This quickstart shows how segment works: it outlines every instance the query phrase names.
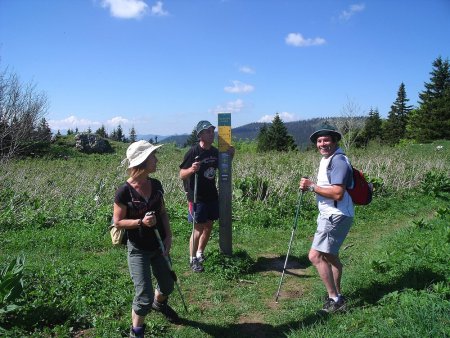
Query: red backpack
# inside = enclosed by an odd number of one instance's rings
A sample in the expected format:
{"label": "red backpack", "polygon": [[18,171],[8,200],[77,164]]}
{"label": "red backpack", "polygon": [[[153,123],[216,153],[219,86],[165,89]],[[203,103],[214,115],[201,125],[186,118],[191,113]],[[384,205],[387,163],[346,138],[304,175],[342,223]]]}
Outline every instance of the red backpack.
{"label": "red backpack", "polygon": [[[373,191],[373,184],[368,182],[365,178],[363,172],[355,168],[350,164],[349,164],[352,170],[352,180],[351,184],[346,184],[346,189],[351,197],[354,204],[359,205],[368,205],[372,201]],[[332,160],[335,156],[334,154],[331,158],[327,168],[327,173],[328,179],[330,182],[330,175]],[[341,154],[344,156],[346,154]]]}

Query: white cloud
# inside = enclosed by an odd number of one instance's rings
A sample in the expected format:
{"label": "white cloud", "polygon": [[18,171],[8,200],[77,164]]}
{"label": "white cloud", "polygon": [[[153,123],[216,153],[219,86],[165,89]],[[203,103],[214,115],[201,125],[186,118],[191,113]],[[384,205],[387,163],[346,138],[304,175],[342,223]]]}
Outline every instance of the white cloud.
{"label": "white cloud", "polygon": [[350,6],[348,10],[346,10],[342,11],[339,17],[339,19],[343,21],[347,21],[355,14],[364,10],[365,8],[365,4],[361,3],[363,4],[354,4]]}
{"label": "white cloud", "polygon": [[101,126],[101,122],[81,118],[77,118],[77,117],[73,115],[61,120],[49,120],[48,123],[51,129],[56,130],[60,130],[73,129],[77,128],[81,131],[86,130],[89,126],[92,129],[97,128]]}
{"label": "white cloud", "polygon": [[314,39],[310,38],[306,39],[299,33],[289,33],[285,39],[285,41],[287,45],[291,45],[297,47],[305,47],[322,45],[326,43],[325,39],[318,37],[314,38]]}
{"label": "white cloud", "polygon": [[139,18],[146,14],[148,6],[143,0],[102,0],[101,6],[105,8],[109,8],[111,15],[118,18],[128,19]]}
{"label": "white cloud", "polygon": [[275,116],[269,115],[265,115],[258,120],[258,122],[263,123],[268,123],[272,122],[272,121],[274,117]]}
{"label": "white cloud", "polygon": [[[288,112],[282,112],[278,114],[279,116],[283,122],[289,122],[298,121],[299,119],[296,115]],[[275,116],[276,115],[265,115],[257,122],[266,123],[271,123],[273,120]]]}
{"label": "white cloud", "polygon": [[108,129],[111,130],[117,127],[119,124],[125,129],[132,126],[133,123],[134,122],[120,116],[114,117],[110,119],[105,122],[95,121],[83,118],[79,118],[73,115],[64,119],[58,120],[49,120],[48,122],[51,129],[56,130],[62,130],[73,129],[78,128],[79,131],[86,131],[89,127],[94,131],[103,125]]}
{"label": "white cloud", "polygon": [[157,3],[151,7],[151,11],[152,15],[159,16],[165,16],[169,15],[168,11],[164,10],[163,7],[163,2],[161,1],[157,1]]}
{"label": "white cloud", "polygon": [[255,73],[254,69],[248,66],[241,66],[239,69],[240,72],[249,74],[253,74]]}
{"label": "white cloud", "polygon": [[243,83],[239,81],[231,81],[233,82],[233,86],[228,86],[224,88],[225,91],[229,93],[245,93],[252,92],[254,89],[255,88],[251,85]]}
{"label": "white cloud", "polygon": [[241,99],[237,99],[237,100],[228,102],[224,105],[219,105],[212,109],[212,112],[217,114],[218,113],[224,113],[222,112],[231,113],[236,113],[240,111],[244,108],[244,101]]}
{"label": "white cloud", "polygon": [[120,124],[122,127],[125,126],[131,125],[132,121],[129,120],[120,116],[116,116],[118,117],[114,117],[111,119],[106,121],[106,125],[111,127],[114,128],[118,126]]}

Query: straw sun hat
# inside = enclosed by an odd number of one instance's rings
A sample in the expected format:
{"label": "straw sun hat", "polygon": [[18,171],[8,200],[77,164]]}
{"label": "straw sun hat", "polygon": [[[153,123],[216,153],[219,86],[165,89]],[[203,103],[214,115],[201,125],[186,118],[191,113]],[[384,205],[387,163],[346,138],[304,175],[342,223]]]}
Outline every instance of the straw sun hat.
{"label": "straw sun hat", "polygon": [[316,143],[317,139],[322,136],[328,136],[326,135],[334,136],[338,142],[339,141],[340,141],[342,137],[342,135],[333,127],[328,125],[324,125],[318,130],[313,133],[310,137],[311,142]]}
{"label": "straw sun hat", "polygon": [[154,145],[145,140],[141,140],[131,144],[127,149],[126,154],[128,162],[128,168],[136,167],[137,166],[145,161],[149,155],[163,145]]}

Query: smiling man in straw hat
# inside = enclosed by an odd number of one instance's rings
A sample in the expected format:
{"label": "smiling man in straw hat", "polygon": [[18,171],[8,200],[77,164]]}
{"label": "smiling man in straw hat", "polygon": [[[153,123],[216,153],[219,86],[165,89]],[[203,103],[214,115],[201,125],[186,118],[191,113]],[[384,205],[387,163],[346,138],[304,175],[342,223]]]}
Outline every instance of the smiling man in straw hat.
{"label": "smiling man in straw hat", "polygon": [[338,252],[351,227],[354,216],[354,209],[351,197],[345,189],[352,184],[352,171],[347,158],[337,143],[341,138],[341,134],[330,126],[324,126],[310,135],[310,140],[315,144],[322,157],[319,167],[316,184],[308,178],[301,178],[300,187],[303,191],[315,192],[319,210],[319,215],[317,221],[317,228],[309,255],[309,259],[316,268],[322,281],[327,289],[328,297],[321,311],[329,313],[344,310],[345,300],[341,293],[342,264],[339,258]]}

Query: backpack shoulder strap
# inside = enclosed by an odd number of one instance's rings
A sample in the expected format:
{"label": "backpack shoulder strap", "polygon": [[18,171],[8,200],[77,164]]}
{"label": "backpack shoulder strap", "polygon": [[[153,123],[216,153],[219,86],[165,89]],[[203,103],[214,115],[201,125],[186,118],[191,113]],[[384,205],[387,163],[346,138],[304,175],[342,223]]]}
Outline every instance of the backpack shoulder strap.
{"label": "backpack shoulder strap", "polygon": [[327,167],[327,177],[330,184],[331,182],[331,171],[332,161],[335,156],[341,155],[345,156],[345,154],[344,153],[340,153],[338,154],[334,153],[331,157]]}
{"label": "backpack shoulder strap", "polygon": [[163,204],[164,200],[164,195],[162,186],[160,182],[161,181],[155,180],[157,179],[150,178],[152,184],[152,188],[153,192],[152,191],[152,196],[147,202],[148,206],[149,205],[159,199]]}
{"label": "backpack shoulder strap", "polygon": [[130,194],[131,202],[133,202],[135,198],[135,195],[134,197],[132,190],[134,189],[131,186],[127,181],[126,184],[129,194]]}
{"label": "backpack shoulder strap", "polygon": [[[331,168],[333,157],[341,155],[345,159],[350,169],[353,171],[353,168],[345,154],[346,153],[339,153],[337,154],[333,154],[330,159],[329,163],[327,167],[327,177],[330,184],[331,182]],[[350,178],[346,183],[346,189],[351,188],[353,185],[353,176],[352,174]],[[334,202],[334,206],[337,207],[337,202],[339,202],[335,200]]]}
{"label": "backpack shoulder strap", "polygon": [[[353,171],[353,167],[349,161],[345,153],[337,153],[339,154],[334,154],[332,155],[328,165],[327,168],[327,177],[329,182],[331,183],[331,171],[332,161],[335,156],[340,156],[344,158],[347,163],[349,168]],[[354,175],[351,175],[351,179],[349,180],[347,180],[346,187],[347,188],[348,188],[352,187],[353,183],[353,179],[352,176]]]}

